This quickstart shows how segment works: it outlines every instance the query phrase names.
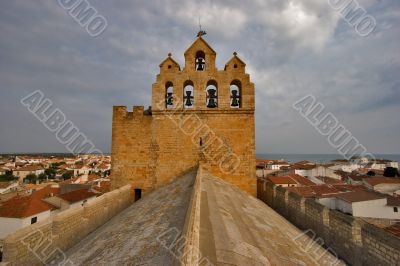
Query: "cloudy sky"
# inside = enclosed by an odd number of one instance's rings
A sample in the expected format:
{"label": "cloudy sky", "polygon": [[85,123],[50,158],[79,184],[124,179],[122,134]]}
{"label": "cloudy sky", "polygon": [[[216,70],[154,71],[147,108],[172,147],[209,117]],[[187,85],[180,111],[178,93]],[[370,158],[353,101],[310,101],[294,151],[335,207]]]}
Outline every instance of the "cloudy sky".
{"label": "cloudy sky", "polygon": [[171,1],[160,0],[144,1],[125,0],[113,1],[87,0],[107,20],[108,26],[101,35],[92,38],[60,5],[57,0],[15,0],[0,2],[0,152],[66,152],[64,146],[20,103],[20,99],[39,88],[101,151],[110,152],[112,105],[150,105],[151,85],[155,80],[159,64],[171,51],[176,60],[183,66],[183,53],[194,40],[197,32],[199,18],[208,34],[204,37],[218,53],[217,64],[221,69],[235,50],[247,64],[247,70],[256,86],[256,141],[258,153],[336,153],[325,137],[320,135],[292,106],[293,102],[311,93],[372,153],[400,153],[400,28],[400,0],[358,0],[359,4],[376,20],[376,29],[364,38],[342,18],[340,12],[331,7],[328,0],[289,0]]}

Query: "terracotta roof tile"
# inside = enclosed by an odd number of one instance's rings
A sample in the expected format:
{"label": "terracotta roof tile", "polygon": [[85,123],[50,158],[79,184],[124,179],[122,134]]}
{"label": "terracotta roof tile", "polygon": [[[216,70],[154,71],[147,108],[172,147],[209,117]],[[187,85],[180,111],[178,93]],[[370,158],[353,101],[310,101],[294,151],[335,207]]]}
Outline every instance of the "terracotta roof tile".
{"label": "terracotta roof tile", "polygon": [[369,201],[372,200],[383,199],[387,197],[384,195],[379,195],[379,194],[367,191],[354,191],[356,192],[339,193],[336,195],[334,196],[337,198],[345,201],[350,203],[355,202]]}
{"label": "terracotta roof tile", "polygon": [[40,166],[34,165],[27,165],[29,166],[25,166],[18,169],[15,169],[15,171],[32,171],[43,170],[44,168]]}
{"label": "terracotta roof tile", "polygon": [[384,228],[385,231],[386,229],[386,231],[391,233],[399,237],[400,237],[400,223],[395,223],[397,224],[394,224],[388,227]]}
{"label": "terracotta roof tile", "polygon": [[289,177],[296,181],[299,184],[305,186],[311,186],[316,184],[314,183],[308,179],[304,177],[297,174],[290,174]]}
{"label": "terracotta roof tile", "polygon": [[59,195],[58,197],[70,203],[74,203],[96,196],[96,194],[87,190],[88,189],[80,189],[82,190],[78,190],[74,191]]}
{"label": "terracotta roof tile", "polygon": [[306,198],[315,197],[316,195],[312,188],[310,187],[286,187],[287,190],[299,195]]}
{"label": "terracotta roof tile", "polygon": [[374,186],[380,184],[400,184],[400,179],[395,178],[381,177],[369,177],[371,178],[366,178],[364,181],[372,186]]}
{"label": "terracotta roof tile", "polygon": [[3,203],[0,207],[0,217],[19,218],[23,218],[31,216],[47,211],[52,210],[53,206],[44,202],[41,200],[33,196],[29,196],[23,197],[17,196]]}
{"label": "terracotta roof tile", "polygon": [[297,182],[288,176],[271,176],[267,178],[274,184],[277,185],[287,184],[287,185],[291,184],[296,185],[297,183]]}

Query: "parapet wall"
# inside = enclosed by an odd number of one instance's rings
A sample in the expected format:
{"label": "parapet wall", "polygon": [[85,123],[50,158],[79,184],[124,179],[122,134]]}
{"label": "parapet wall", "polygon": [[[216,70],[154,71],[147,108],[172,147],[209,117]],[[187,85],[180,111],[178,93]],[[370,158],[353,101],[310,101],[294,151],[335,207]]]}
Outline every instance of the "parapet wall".
{"label": "parapet wall", "polygon": [[312,199],[306,199],[296,194],[292,193],[281,187],[276,187],[272,183],[259,179],[257,182],[257,194],[258,198],[267,204],[299,228],[306,231],[315,240],[321,244],[326,246],[331,252],[337,255],[351,265],[399,265],[400,257],[400,238],[382,229],[367,223],[358,218],[350,216],[334,210],[331,210]]}
{"label": "parapet wall", "polygon": [[53,217],[38,223],[21,229],[5,238],[3,244],[3,261],[2,265],[36,265],[51,264],[56,261],[55,265],[74,265],[65,257],[64,252],[72,247],[89,234],[105,223],[117,214],[124,210],[134,202],[134,194],[130,186],[128,185],[105,194],[86,204],[84,206],[64,211],[58,214]]}

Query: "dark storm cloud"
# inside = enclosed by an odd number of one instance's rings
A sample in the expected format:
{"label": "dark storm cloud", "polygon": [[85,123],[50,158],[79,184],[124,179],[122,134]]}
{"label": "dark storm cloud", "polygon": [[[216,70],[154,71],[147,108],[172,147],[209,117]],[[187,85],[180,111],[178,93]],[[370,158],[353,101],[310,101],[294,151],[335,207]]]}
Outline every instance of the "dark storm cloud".
{"label": "dark storm cloud", "polygon": [[242,1],[120,1],[114,2],[95,0],[89,1],[107,20],[108,26],[101,36],[93,38],[54,0],[26,1],[1,1],[0,8],[0,152],[43,152],[65,151],[64,147],[18,101],[30,92],[39,89],[102,150],[109,151],[111,139],[111,118],[113,105],[150,105],[151,85],[155,80],[159,64],[170,51],[179,63],[183,65],[183,53],[195,38],[199,17],[207,33],[206,38],[218,53],[217,64],[221,69],[236,50],[245,62],[256,86],[256,106],[257,152],[335,152],[321,135],[293,110],[292,103],[307,94],[314,94],[371,152],[398,153],[400,149],[397,133],[400,129],[399,110],[399,77],[400,63],[398,43],[399,39],[400,4],[396,1],[358,1],[377,21],[377,29],[367,37],[360,37],[325,1],[315,0],[287,1]]}

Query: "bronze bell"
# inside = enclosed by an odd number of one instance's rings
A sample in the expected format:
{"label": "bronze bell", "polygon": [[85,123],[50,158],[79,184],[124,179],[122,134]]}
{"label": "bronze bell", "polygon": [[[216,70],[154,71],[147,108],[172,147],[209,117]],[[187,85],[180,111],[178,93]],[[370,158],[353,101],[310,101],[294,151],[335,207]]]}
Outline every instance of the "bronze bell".
{"label": "bronze bell", "polygon": [[204,62],[202,58],[198,58],[197,61],[197,69],[195,70],[199,71],[203,71],[204,69]]}
{"label": "bronze bell", "polygon": [[232,90],[232,94],[231,99],[232,97],[232,102],[231,106],[234,107],[238,107],[239,105],[239,98],[238,94],[237,96],[238,92],[237,90]]}
{"label": "bronze bell", "polygon": [[186,95],[185,100],[186,98],[185,105],[186,106],[192,106],[191,97],[192,99],[191,92],[192,91],[186,91]]}
{"label": "bronze bell", "polygon": [[173,105],[173,95],[172,97],[173,93],[169,92],[168,91],[167,95],[166,99],[167,98],[166,104],[169,105]]}
{"label": "bronze bell", "polygon": [[209,99],[207,107],[209,108],[213,108],[217,107],[216,100],[216,94],[215,96],[216,90],[214,89],[209,89],[208,91],[209,95],[208,97]]}

